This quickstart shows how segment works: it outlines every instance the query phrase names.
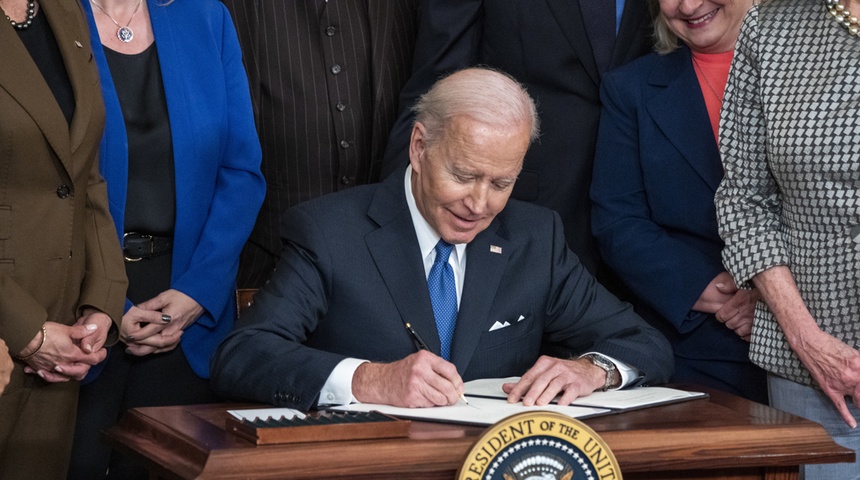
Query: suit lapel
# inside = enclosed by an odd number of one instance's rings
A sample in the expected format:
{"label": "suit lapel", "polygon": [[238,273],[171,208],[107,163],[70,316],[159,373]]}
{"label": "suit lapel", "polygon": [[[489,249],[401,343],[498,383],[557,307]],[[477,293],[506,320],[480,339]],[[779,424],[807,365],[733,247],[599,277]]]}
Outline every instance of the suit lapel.
{"label": "suit lapel", "polygon": [[[79,7],[73,2],[43,2],[56,4],[58,8],[46,10],[46,15],[57,42],[61,54],[73,89],[75,100],[75,112],[70,127],[67,127],[70,132],[71,149],[73,153],[80,145],[90,126],[90,119],[97,89],[92,87],[96,81],[93,59],[89,46],[89,38],[75,33],[86,31],[87,27],[80,8],[65,8],[70,6]],[[70,28],[76,23],[76,28]]]}
{"label": "suit lapel", "polygon": [[600,83],[600,78],[597,66],[595,62],[590,43],[585,31],[585,26],[579,6],[579,0],[545,0],[556,21],[560,26],[571,47],[596,85]]}
{"label": "suit lapel", "polygon": [[[510,255],[510,242],[496,234],[499,228],[499,222],[497,218],[488,229],[478,235],[467,247],[467,260],[465,278],[460,307],[452,345],[452,361],[461,373],[465,372],[476,349],[481,335],[491,327],[493,319],[488,317],[495,299],[499,285]],[[500,247],[502,253],[495,253],[498,249],[489,250],[492,247]]]}
{"label": "suit lapel", "polygon": [[381,276],[399,312],[404,323],[409,322],[419,332],[429,348],[436,355],[440,354],[441,346],[429,295],[421,254],[403,188],[404,169],[400,169],[383,182],[373,198],[368,215],[381,226],[365,237],[366,244],[375,262]]}
{"label": "suit lapel", "polygon": [[[14,29],[7,21],[1,21],[0,26],[0,59],[0,87],[8,92],[30,116],[40,129],[50,145],[67,170],[71,171],[71,153],[68,124],[47,83]],[[47,6],[40,4],[40,14],[45,14],[50,21],[53,16],[46,14],[59,7],[58,2],[46,2]],[[54,33],[59,43],[61,38],[65,39],[69,35],[60,35],[67,30],[58,26]],[[53,29],[55,24],[63,22],[51,22]],[[61,12],[59,16],[66,15]]]}
{"label": "suit lapel", "polygon": [[[683,48],[660,58],[648,79],[653,92],[646,101],[646,109],[665,136],[677,149],[685,159],[715,193],[723,174],[716,142],[709,122],[703,121],[708,115],[699,83],[692,66],[690,54],[688,48]],[[685,104],[685,108],[677,107]]]}

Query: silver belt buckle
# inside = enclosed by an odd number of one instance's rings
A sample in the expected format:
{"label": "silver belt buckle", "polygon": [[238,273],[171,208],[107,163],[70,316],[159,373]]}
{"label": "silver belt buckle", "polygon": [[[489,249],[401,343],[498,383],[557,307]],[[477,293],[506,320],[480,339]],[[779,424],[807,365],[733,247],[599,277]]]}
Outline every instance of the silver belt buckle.
{"label": "silver belt buckle", "polygon": [[[150,257],[153,253],[154,247],[152,240],[152,236],[147,234],[141,234],[134,232],[126,232],[123,236],[123,250],[125,250],[125,240],[127,236],[132,235],[136,235],[140,237],[149,239],[150,249]],[[124,260],[131,263],[141,261],[145,257],[135,258],[131,258],[123,254]]]}

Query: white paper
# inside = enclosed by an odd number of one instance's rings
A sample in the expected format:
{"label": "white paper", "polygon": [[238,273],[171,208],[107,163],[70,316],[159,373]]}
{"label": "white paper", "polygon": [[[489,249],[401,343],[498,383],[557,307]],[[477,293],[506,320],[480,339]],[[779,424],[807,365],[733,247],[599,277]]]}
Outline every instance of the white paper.
{"label": "white paper", "polygon": [[[578,406],[626,410],[705,397],[705,393],[687,391],[663,387],[634,387],[634,388],[601,392],[595,392],[590,395],[576,399],[572,404]],[[502,389],[502,384],[519,382],[519,377],[481,379],[465,382],[465,395],[469,397],[471,402],[471,397],[508,398]]]}

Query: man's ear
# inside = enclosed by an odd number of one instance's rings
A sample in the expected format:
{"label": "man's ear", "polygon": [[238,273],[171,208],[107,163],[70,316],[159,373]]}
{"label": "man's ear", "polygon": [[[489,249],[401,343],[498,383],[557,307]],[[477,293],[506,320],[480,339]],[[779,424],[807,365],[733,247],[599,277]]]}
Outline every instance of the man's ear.
{"label": "man's ear", "polygon": [[409,148],[409,159],[414,172],[420,172],[421,163],[425,155],[426,147],[425,139],[426,137],[426,127],[419,122],[415,122],[411,134]]}

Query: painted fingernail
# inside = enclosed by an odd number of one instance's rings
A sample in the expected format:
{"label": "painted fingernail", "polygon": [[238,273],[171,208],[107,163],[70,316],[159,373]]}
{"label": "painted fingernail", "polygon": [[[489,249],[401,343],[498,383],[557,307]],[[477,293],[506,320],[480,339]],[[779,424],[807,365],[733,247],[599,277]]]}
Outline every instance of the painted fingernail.
{"label": "painted fingernail", "polygon": [[171,321],[172,319],[171,315],[163,314],[162,317],[161,316],[162,321],[166,322],[166,323]]}
{"label": "painted fingernail", "polygon": [[718,283],[717,282],[716,287],[721,288],[725,287],[724,286],[724,284],[722,283]]}
{"label": "painted fingernail", "polygon": [[86,327],[87,330],[92,331],[96,330],[98,328],[97,325],[93,324],[87,324]]}
{"label": "painted fingernail", "polygon": [[63,370],[61,366],[58,365],[54,367],[54,371],[55,371],[59,373],[63,373]]}
{"label": "painted fingernail", "polygon": [[43,380],[45,377],[45,373],[43,371],[39,370],[36,372],[38,376],[40,376]]}

